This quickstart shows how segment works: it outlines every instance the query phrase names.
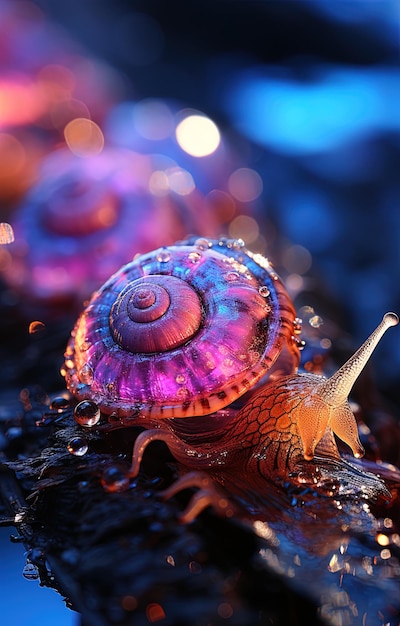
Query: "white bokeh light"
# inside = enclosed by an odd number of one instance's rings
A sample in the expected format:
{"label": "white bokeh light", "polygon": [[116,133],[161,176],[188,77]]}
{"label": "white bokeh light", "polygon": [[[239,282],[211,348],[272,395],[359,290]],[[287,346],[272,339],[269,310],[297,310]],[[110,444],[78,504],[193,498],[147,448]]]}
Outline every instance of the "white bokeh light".
{"label": "white bokeh light", "polygon": [[198,157],[204,157],[210,155],[218,148],[221,139],[219,130],[215,123],[209,118],[203,115],[197,114],[190,114],[177,125],[175,133],[177,141],[180,147],[191,156]]}

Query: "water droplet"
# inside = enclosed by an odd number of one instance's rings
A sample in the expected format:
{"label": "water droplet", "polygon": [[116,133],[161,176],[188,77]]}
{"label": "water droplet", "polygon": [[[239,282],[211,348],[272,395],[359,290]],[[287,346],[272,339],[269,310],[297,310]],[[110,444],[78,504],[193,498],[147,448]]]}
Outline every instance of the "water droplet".
{"label": "water droplet", "polygon": [[212,247],[212,241],[209,240],[205,238],[200,238],[195,241],[195,245],[200,249],[204,250],[209,248]]}
{"label": "water droplet", "polygon": [[186,380],[185,375],[181,374],[178,374],[175,379],[178,384],[183,384],[185,381]]}
{"label": "water droplet", "polygon": [[159,251],[156,257],[156,260],[161,263],[165,263],[171,260],[171,256],[170,252],[166,249],[163,249]]}
{"label": "water droplet", "polygon": [[45,329],[45,324],[42,322],[38,320],[34,321],[32,321],[29,325],[29,326],[28,330],[29,334],[34,334],[41,331]]}
{"label": "water droplet", "polygon": [[107,421],[111,424],[117,425],[118,424],[122,424],[123,420],[122,419],[116,412],[113,412],[108,416]]}
{"label": "water droplet", "polygon": [[185,387],[181,387],[177,392],[177,397],[181,400],[185,400],[189,397],[190,393],[188,389]]}
{"label": "water droplet", "polygon": [[27,580],[38,580],[39,576],[39,572],[37,566],[32,563],[29,561],[27,561],[23,569],[22,574]]}
{"label": "water droplet", "polygon": [[28,553],[27,558],[27,562],[29,562],[35,565],[40,566],[44,565],[45,563],[45,555],[44,551],[39,548],[32,548]]}
{"label": "water droplet", "polygon": [[297,337],[293,337],[293,339],[297,346],[300,351],[303,350],[306,344],[306,342]]}
{"label": "water droplet", "polygon": [[245,246],[245,243],[243,239],[239,238],[232,241],[232,248],[235,249],[239,249]]}
{"label": "water droplet", "polygon": [[201,257],[201,253],[196,251],[192,251],[194,252],[189,253],[188,258],[191,263],[197,263],[200,261]]}
{"label": "water droplet", "polygon": [[68,358],[68,359],[65,360],[65,367],[69,370],[70,370],[74,369],[75,365],[74,361],[73,360]]}
{"label": "water droplet", "polygon": [[317,315],[313,315],[309,320],[309,324],[314,328],[317,328],[321,326],[323,323],[323,318]]}
{"label": "water droplet", "polygon": [[262,297],[267,298],[270,294],[270,289],[266,286],[260,286],[259,289],[259,293]]}
{"label": "water droplet", "polygon": [[229,272],[224,275],[225,279],[229,282],[234,282],[238,280],[239,280],[240,276],[237,272],[232,271],[230,272]]}
{"label": "water droplet", "polygon": [[254,365],[259,359],[260,357],[259,353],[255,350],[249,350],[248,353],[248,360],[250,364],[250,365]]}
{"label": "water droplet", "polygon": [[79,457],[83,456],[87,453],[88,449],[88,444],[85,438],[79,436],[75,436],[69,441],[67,445],[68,452],[73,455]]}
{"label": "water droplet", "polygon": [[79,377],[80,381],[89,386],[93,383],[94,377],[94,373],[92,368],[90,364],[86,363],[87,364],[84,364],[79,372]]}
{"label": "water droplet", "polygon": [[109,393],[112,394],[115,392],[115,388],[116,386],[114,382],[109,382],[111,383],[107,383],[106,388]]}
{"label": "water droplet", "polygon": [[225,358],[223,362],[225,367],[231,368],[232,367],[234,363],[232,358],[227,358],[229,357]]}
{"label": "water droplet", "polygon": [[84,400],[75,407],[74,414],[75,421],[81,426],[86,427],[93,427],[99,422],[100,418],[100,410],[96,403],[88,400]]}
{"label": "water droplet", "polygon": [[166,558],[166,561],[169,565],[174,566],[175,566],[175,561],[173,556],[172,555],[168,555]]}
{"label": "water droplet", "polygon": [[294,333],[296,334],[300,334],[302,331],[302,319],[298,317],[296,317],[293,322]]}
{"label": "water droplet", "polygon": [[59,396],[52,399],[50,405],[50,409],[55,410],[60,413],[66,409],[70,407],[71,402],[70,399],[66,398],[62,396]]}
{"label": "water droplet", "polygon": [[130,484],[130,480],[128,474],[123,471],[118,467],[112,466],[105,470],[101,478],[101,484],[103,488],[106,492],[113,493],[126,491]]}

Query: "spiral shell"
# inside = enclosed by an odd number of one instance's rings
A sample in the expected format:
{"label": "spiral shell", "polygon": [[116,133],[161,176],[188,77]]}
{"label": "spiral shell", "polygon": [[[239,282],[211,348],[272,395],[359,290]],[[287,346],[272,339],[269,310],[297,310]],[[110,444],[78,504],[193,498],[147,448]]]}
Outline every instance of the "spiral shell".
{"label": "spiral shell", "polygon": [[189,240],[140,256],[114,274],[92,298],[78,320],[67,347],[64,372],[68,388],[80,399],[90,399],[96,401],[104,413],[115,413],[122,416],[140,414],[153,417],[181,417],[211,413],[229,404],[244,393],[264,375],[282,354],[293,372],[298,364],[298,349],[293,337],[294,308],[281,282],[266,258],[251,253],[238,241],[200,239],[196,241]]}
{"label": "spiral shell", "polygon": [[[136,254],[151,250],[165,243],[171,243],[188,232],[197,232],[200,227],[198,204],[201,196],[197,189],[184,196],[167,189],[162,195],[153,194],[149,185],[154,169],[161,165],[154,158],[129,151],[109,148],[98,155],[81,159],[64,150],[53,153],[44,164],[41,176],[14,215],[12,221],[16,241],[10,245],[10,263],[4,268],[4,277],[7,283],[23,295],[25,300],[76,302],[88,297],[114,272]],[[217,222],[205,206],[211,235],[219,230]]]}

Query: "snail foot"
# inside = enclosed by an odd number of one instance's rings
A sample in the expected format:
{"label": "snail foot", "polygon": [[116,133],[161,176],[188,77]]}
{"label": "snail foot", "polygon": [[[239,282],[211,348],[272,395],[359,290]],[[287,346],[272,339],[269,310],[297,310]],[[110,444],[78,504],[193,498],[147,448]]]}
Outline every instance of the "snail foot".
{"label": "snail foot", "polygon": [[165,442],[169,449],[180,443],[179,439],[171,432],[163,429],[154,428],[154,429],[145,430],[139,434],[135,441],[132,456],[132,462],[131,467],[128,473],[131,478],[134,478],[138,476],[144,453],[149,444],[156,440]]}
{"label": "snail foot", "polygon": [[169,499],[185,489],[197,488],[199,489],[191,498],[183,513],[179,517],[179,521],[185,525],[195,520],[206,508],[211,507],[218,515],[229,518],[233,516],[235,512],[235,508],[223,492],[217,488],[213,480],[208,475],[203,472],[197,471],[192,471],[180,477],[169,487],[161,492],[162,499]]}

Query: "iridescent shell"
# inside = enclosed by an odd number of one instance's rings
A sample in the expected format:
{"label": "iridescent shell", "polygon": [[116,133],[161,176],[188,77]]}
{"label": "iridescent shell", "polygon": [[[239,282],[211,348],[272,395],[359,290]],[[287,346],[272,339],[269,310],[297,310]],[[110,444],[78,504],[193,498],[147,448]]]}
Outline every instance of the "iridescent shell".
{"label": "iridescent shell", "polygon": [[[123,150],[108,149],[96,156],[80,158],[65,150],[53,153],[43,167],[41,178],[11,220],[15,235],[15,242],[9,246],[11,260],[3,272],[8,284],[25,295],[25,300],[50,301],[81,301],[86,298],[120,267],[132,259],[135,254],[146,252],[165,243],[169,244],[191,232],[198,232],[205,215],[197,209],[201,198],[197,189],[184,196],[166,189],[162,195],[153,194],[149,184],[156,165],[150,157]],[[209,209],[204,207],[210,235],[215,234],[219,228]]]}
{"label": "iridescent shell", "polygon": [[64,372],[68,388],[79,400],[88,399],[95,401],[106,414],[114,413],[121,416],[180,417],[208,414],[226,406],[246,392],[273,367],[282,367],[286,373],[296,371],[299,359],[298,347],[293,337],[295,311],[284,286],[267,259],[246,249],[241,241],[199,239],[185,241],[142,255],[116,272],[93,296],[77,322],[66,350]]}

